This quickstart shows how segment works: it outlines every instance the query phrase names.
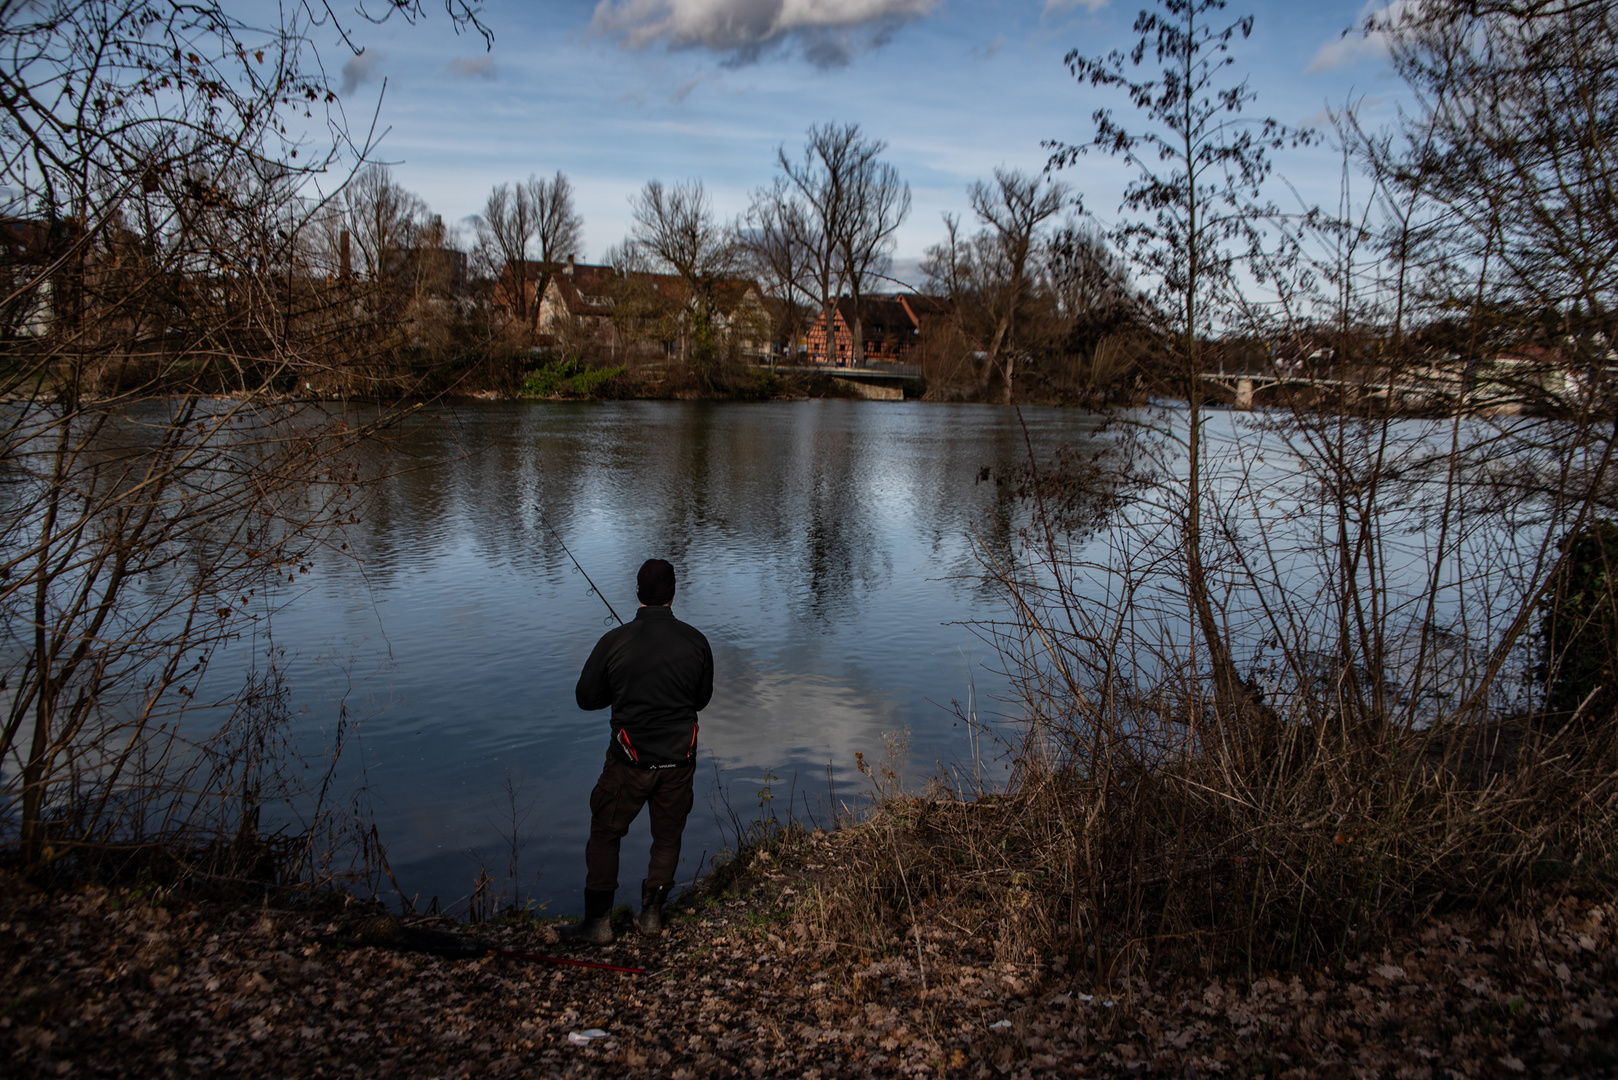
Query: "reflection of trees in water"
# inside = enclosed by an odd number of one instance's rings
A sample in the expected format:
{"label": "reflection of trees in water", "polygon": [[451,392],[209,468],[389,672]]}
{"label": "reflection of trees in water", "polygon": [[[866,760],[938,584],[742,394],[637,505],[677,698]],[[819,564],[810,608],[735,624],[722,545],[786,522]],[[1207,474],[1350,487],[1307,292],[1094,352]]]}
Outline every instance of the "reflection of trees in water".
{"label": "reflection of trees in water", "polygon": [[623,514],[648,554],[663,554],[680,565],[695,564],[712,571],[744,559],[750,576],[758,576],[766,593],[777,595],[800,618],[824,624],[848,607],[850,596],[861,583],[871,583],[883,572],[868,501],[860,488],[861,463],[856,434],[835,422],[828,431],[818,411],[704,404],[657,411],[655,420],[640,432],[645,442],[635,463],[635,503]]}
{"label": "reflection of trees in water", "polygon": [[982,508],[963,527],[974,528],[981,551],[959,551],[951,571],[954,577],[970,582],[974,597],[983,602],[1000,600],[1002,588],[992,575],[985,575],[980,560],[985,555],[1006,568],[1018,565],[1030,545],[1042,545],[1049,538],[1032,530],[1035,508],[1042,502],[1055,533],[1052,538],[1065,547],[1083,545],[1105,521],[1139,478],[1134,475],[1135,455],[1127,437],[1102,431],[1098,420],[1095,426],[1076,434],[1068,425],[1030,425],[1025,439],[1022,427],[1008,423],[994,428],[992,440],[955,447],[962,460],[977,452],[969,467]]}
{"label": "reflection of trees in water", "polygon": [[803,618],[825,626],[846,609],[858,584],[869,582],[876,575],[875,542],[867,515],[869,508],[858,483],[855,439],[847,430],[815,433],[803,477],[802,501],[806,514],[799,557],[803,565],[802,588],[793,590],[794,606]]}
{"label": "reflection of trees in water", "polygon": [[[366,445],[361,452],[367,455],[366,469],[383,478],[369,489],[365,506],[355,523],[344,527],[340,539],[360,562],[366,580],[373,586],[388,586],[432,552],[440,538],[432,534],[451,518],[458,484],[448,472],[461,452],[446,431],[448,422],[444,414],[433,414]],[[345,558],[331,567],[342,574]]]}
{"label": "reflection of trees in water", "polygon": [[717,501],[721,514],[709,517],[716,501],[714,487],[724,483],[726,470],[715,466],[715,406],[706,403],[692,407],[684,422],[677,425],[659,424],[654,455],[644,463],[657,472],[647,487],[649,520],[655,523],[642,541],[649,557],[662,557],[684,567],[694,544],[711,527],[723,530],[727,527],[723,510],[734,502],[721,496]]}
{"label": "reflection of trees in water", "polygon": [[550,413],[546,418],[562,437],[535,428],[519,409],[449,406],[429,416],[378,451],[374,467],[387,475],[373,492],[364,516],[344,537],[364,564],[366,579],[377,588],[398,585],[400,576],[469,545],[478,561],[540,567],[548,577],[558,576],[567,564],[564,555],[542,536],[536,506],[553,525],[566,530],[584,499],[580,489],[592,481],[595,468],[588,441],[566,437],[565,433],[583,427],[572,417]]}
{"label": "reflection of trees in water", "polygon": [[[873,410],[859,405],[815,407],[637,403],[620,407],[501,405],[445,408],[390,443],[380,467],[392,475],[376,489],[367,513],[345,538],[363,559],[368,580],[381,588],[397,584],[400,574],[470,547],[476,559],[492,564],[510,563],[559,582],[572,568],[539,523],[541,512],[609,592],[623,591],[622,569],[607,565],[608,540],[631,562],[659,554],[698,574],[740,568],[798,620],[826,628],[851,614],[861,593],[882,589],[895,574],[894,528],[901,518],[913,532],[902,540],[931,554],[920,573],[963,582],[978,599],[992,599],[964,540],[972,525],[1008,550],[1027,515],[1018,496],[1018,478],[1028,465],[1027,443],[1014,415],[995,409]],[[1043,469],[1065,442],[1081,457],[1101,438],[1075,434],[1066,415],[1030,423],[1029,438]]]}

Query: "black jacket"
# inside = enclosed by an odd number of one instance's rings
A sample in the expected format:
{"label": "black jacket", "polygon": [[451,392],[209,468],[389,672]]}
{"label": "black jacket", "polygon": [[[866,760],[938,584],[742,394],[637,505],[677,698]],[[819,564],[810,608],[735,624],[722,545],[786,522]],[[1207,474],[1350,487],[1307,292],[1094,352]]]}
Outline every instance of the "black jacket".
{"label": "black jacket", "polygon": [[698,731],[697,714],[712,699],[713,663],[709,642],[698,630],[676,619],[668,606],[652,606],[639,608],[633,621],[607,632],[596,645],[582,670],[575,693],[580,709],[595,710],[611,706],[612,747],[623,762],[644,768],[669,768],[694,762]]}

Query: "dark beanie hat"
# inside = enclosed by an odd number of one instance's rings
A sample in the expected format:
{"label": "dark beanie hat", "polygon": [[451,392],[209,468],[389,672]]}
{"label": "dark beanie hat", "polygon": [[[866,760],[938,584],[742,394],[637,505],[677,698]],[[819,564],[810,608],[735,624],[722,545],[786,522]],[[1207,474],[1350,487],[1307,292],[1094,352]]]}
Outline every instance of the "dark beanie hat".
{"label": "dark beanie hat", "polygon": [[637,591],[640,602],[649,606],[665,605],[671,602],[674,597],[676,589],[675,573],[672,564],[664,560],[654,558],[646,561],[639,570],[637,581]]}

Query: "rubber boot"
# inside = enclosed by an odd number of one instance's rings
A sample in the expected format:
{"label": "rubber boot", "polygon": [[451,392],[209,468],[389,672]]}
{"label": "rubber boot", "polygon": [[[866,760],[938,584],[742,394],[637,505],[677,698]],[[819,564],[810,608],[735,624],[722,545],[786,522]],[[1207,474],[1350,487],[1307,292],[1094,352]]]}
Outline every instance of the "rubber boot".
{"label": "rubber boot", "polygon": [[664,926],[662,908],[674,886],[649,887],[643,880],[641,910],[637,919],[637,926],[642,933],[656,934],[661,932]]}
{"label": "rubber boot", "polygon": [[614,892],[585,889],[585,918],[579,923],[557,928],[559,935],[569,940],[596,945],[610,944],[613,940],[613,933],[610,922],[610,915]]}

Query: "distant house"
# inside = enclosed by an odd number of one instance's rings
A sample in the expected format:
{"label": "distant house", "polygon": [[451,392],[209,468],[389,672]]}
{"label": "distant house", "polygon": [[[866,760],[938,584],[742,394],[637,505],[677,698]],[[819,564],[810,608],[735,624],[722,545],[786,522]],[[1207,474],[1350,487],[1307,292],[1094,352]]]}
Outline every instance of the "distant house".
{"label": "distant house", "polygon": [[[906,363],[920,342],[927,322],[948,312],[944,301],[915,294],[889,294],[863,297],[862,337],[866,362]],[[853,325],[855,314],[853,298],[841,296],[832,309],[830,328],[824,313],[818,316],[806,335],[806,356],[810,363],[841,367],[851,366],[854,359]]]}
{"label": "distant house", "polygon": [[[106,224],[94,237],[87,234],[81,222],[70,217],[53,221],[0,216],[0,294],[11,298],[0,309],[0,339],[40,338],[60,330],[78,330],[81,345],[110,336],[127,340],[132,334],[161,335],[170,312],[155,313],[149,304],[129,304],[122,300],[133,293],[157,293],[166,299],[183,294],[186,284],[176,273],[162,273],[150,257],[150,245],[117,222]],[[90,328],[83,326],[94,304],[97,308]]]}
{"label": "distant house", "polygon": [[41,337],[49,331],[53,316],[52,298],[53,282],[46,280],[29,292],[25,287],[50,265],[52,247],[50,227],[43,221],[13,217],[0,218],[0,286],[16,300],[5,309],[0,337]]}
{"label": "distant house", "polygon": [[563,263],[532,260],[526,260],[520,263],[507,263],[494,286],[493,303],[510,318],[516,318],[520,310],[525,311],[532,330],[538,330],[540,303],[551,277],[563,269]]}
{"label": "distant house", "polygon": [[[548,268],[534,312],[535,328],[541,339],[591,341],[617,352],[640,342],[659,342],[669,349],[686,332],[693,303],[689,284],[677,275],[619,271],[607,266],[577,264],[571,261],[565,264],[537,264]],[[712,317],[721,338],[745,354],[761,353],[769,347],[771,320],[761,292],[753,280],[731,277],[717,282],[712,289]]]}
{"label": "distant house", "polygon": [[749,279],[733,278],[720,281],[714,289],[714,305],[721,331],[745,356],[758,357],[768,354],[773,334],[774,319],[764,296],[755,282]]}
{"label": "distant house", "polygon": [[577,264],[571,260],[564,264],[542,264],[555,268],[544,280],[535,312],[536,330],[547,337],[616,335],[665,309],[682,309],[688,292],[679,276],[644,273],[622,274],[608,266]]}
{"label": "distant house", "polygon": [[41,220],[13,217],[0,218],[0,248],[7,262],[18,261],[30,261],[43,264],[50,248],[50,229],[47,223]]}

